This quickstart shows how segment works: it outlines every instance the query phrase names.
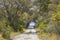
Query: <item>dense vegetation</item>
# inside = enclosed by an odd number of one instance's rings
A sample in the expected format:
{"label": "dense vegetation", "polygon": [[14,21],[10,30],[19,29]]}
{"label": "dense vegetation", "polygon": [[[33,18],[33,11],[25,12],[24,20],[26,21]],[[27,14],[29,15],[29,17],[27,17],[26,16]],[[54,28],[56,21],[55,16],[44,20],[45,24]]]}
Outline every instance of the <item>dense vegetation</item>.
{"label": "dense vegetation", "polygon": [[30,21],[35,21],[36,23],[36,28],[42,29],[47,32],[52,32],[52,31],[56,32],[60,34],[60,24],[59,26],[60,22],[60,0],[0,0],[0,33],[4,34],[2,35],[5,39],[10,40],[11,40],[10,37],[10,32],[12,31],[16,32],[23,31],[24,28],[28,28],[27,27]]}

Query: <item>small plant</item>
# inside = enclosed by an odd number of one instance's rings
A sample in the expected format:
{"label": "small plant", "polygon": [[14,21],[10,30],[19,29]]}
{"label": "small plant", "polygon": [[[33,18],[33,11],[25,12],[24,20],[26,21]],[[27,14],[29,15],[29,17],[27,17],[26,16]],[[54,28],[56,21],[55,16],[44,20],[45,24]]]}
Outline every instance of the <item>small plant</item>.
{"label": "small plant", "polygon": [[21,25],[18,26],[18,31],[23,31],[23,26]]}

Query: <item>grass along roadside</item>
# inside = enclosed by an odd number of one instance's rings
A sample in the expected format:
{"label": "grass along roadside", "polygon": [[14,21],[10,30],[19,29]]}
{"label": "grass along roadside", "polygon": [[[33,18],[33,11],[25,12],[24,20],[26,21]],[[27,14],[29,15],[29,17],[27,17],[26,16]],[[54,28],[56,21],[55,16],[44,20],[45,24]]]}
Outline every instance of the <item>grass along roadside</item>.
{"label": "grass along roadside", "polygon": [[[20,34],[26,30],[27,29],[23,29],[23,31],[19,31],[19,30],[16,32],[12,31],[11,30],[9,34],[11,39],[15,38],[13,37],[15,36],[19,34]],[[4,33],[0,32],[0,40],[7,40],[3,38],[2,35]]]}
{"label": "grass along roadside", "polygon": [[4,37],[3,39],[1,32],[0,34],[0,40],[4,40]]}
{"label": "grass along roadside", "polygon": [[42,33],[39,29],[35,29],[37,30],[37,34],[40,40],[60,40],[59,36],[60,37],[58,34],[54,33],[50,33],[44,32],[42,30]]}
{"label": "grass along roadside", "polygon": [[[15,36],[23,32],[21,31],[22,32],[17,32],[11,31],[10,34],[10,38],[13,39],[14,37]],[[2,37],[2,33],[0,33],[0,40],[6,40]],[[25,30],[25,29],[24,28],[24,30]]]}
{"label": "grass along roadside", "polygon": [[[12,40],[12,38],[16,35],[21,33],[20,32],[11,32],[10,36]],[[2,36],[1,32],[0,35],[0,40],[5,40]]]}

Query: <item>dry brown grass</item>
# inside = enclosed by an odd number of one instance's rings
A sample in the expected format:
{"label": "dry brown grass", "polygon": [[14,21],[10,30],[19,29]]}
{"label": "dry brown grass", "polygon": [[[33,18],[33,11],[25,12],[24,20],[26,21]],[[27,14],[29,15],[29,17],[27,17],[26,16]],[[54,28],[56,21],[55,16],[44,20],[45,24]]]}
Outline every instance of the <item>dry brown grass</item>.
{"label": "dry brown grass", "polygon": [[60,35],[55,33],[50,33],[37,31],[37,34],[40,40],[60,40]]}
{"label": "dry brown grass", "polygon": [[[11,32],[10,35],[11,39],[16,35],[21,33],[19,32]],[[0,40],[6,40],[2,37],[2,33],[0,33]]]}
{"label": "dry brown grass", "polygon": [[0,34],[0,40],[4,40],[4,37],[3,39],[1,32]]}
{"label": "dry brown grass", "polygon": [[39,38],[42,40],[60,40],[59,36],[60,37],[58,34],[52,33],[44,33],[40,34],[38,33]]}

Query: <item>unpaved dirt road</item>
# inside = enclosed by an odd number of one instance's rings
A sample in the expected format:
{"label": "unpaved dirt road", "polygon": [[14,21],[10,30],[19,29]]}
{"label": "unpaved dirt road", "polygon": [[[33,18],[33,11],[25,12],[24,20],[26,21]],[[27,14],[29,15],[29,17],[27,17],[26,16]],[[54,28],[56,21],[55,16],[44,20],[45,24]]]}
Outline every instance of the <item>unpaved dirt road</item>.
{"label": "unpaved dirt road", "polygon": [[24,33],[17,35],[12,39],[15,40],[39,40],[38,35],[37,37],[36,30],[34,29],[27,29]]}

